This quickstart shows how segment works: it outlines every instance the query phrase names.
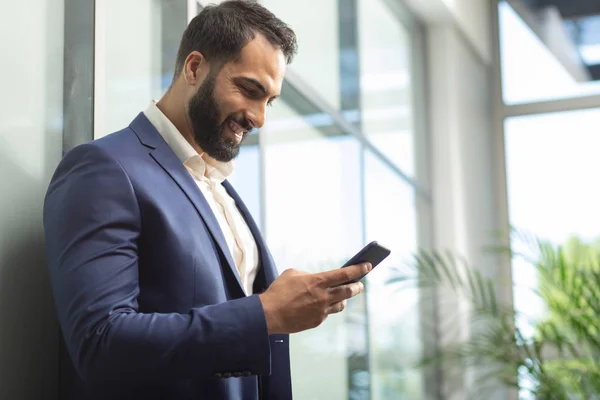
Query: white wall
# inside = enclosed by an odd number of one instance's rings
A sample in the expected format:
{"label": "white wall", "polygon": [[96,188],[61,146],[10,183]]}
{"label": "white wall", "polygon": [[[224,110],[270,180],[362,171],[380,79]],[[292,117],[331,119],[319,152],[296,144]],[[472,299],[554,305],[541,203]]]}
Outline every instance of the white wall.
{"label": "white wall", "polygon": [[[497,209],[503,194],[498,187],[495,160],[499,151],[495,146],[497,132],[494,125],[494,112],[492,104],[493,89],[490,67],[484,63],[454,26],[443,25],[428,28],[430,75],[430,102],[432,179],[434,233],[434,246],[440,250],[448,249],[466,258],[471,266],[478,268],[484,275],[497,280],[502,276],[501,264],[486,251],[486,247],[495,243],[497,231],[504,226],[498,217]],[[468,303],[457,300],[454,290],[442,288],[440,296],[440,346],[469,338],[471,326]],[[480,371],[468,370],[463,371],[445,370],[443,390],[447,399],[461,399],[468,398]],[[507,393],[498,388],[493,394],[488,394],[485,399],[506,399]]]}
{"label": "white wall", "polygon": [[[413,10],[419,14],[426,24],[428,50],[429,116],[431,151],[431,177],[432,181],[434,248],[441,250],[448,249],[465,257],[470,264],[498,283],[503,301],[511,301],[510,279],[510,263],[490,255],[484,248],[497,241],[496,234],[508,228],[501,121],[502,116],[499,91],[498,48],[492,40],[496,28],[493,22],[496,0],[432,0],[427,2],[408,0]],[[452,290],[441,289],[438,326],[440,346],[468,338],[471,333],[468,304],[457,300]],[[468,399],[481,370],[468,370],[459,371],[442,370],[443,380],[442,390],[446,399]],[[509,399],[513,393],[497,386],[485,395],[485,399]]]}
{"label": "white wall", "polygon": [[0,47],[2,58],[0,65],[0,81],[3,94],[0,98],[0,338],[0,399],[37,400],[56,399],[58,392],[58,328],[45,266],[42,221],[42,202],[50,177],[61,156],[62,144],[63,64],[63,26],[64,6],[62,0],[33,0],[26,2],[0,2]]}
{"label": "white wall", "polygon": [[485,0],[443,0],[456,20],[459,26],[481,56],[487,62],[491,62],[492,57],[491,46],[491,31],[490,8],[492,2]]}
{"label": "white wall", "polygon": [[483,0],[405,0],[409,7],[421,17],[426,23],[438,25],[443,24],[450,24],[455,26],[459,31],[470,43],[474,48],[478,54],[487,63],[491,63],[493,55],[491,37],[491,4],[495,4],[495,1]]}

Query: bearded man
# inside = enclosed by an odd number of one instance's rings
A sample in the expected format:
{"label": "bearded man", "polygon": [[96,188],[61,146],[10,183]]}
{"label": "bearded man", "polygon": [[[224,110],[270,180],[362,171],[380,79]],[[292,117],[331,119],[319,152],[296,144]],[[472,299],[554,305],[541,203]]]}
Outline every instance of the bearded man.
{"label": "bearded man", "polygon": [[294,31],[257,2],[235,0],[208,7],[190,22],[182,37],[171,86],[159,102],[153,102],[123,130],[75,148],[66,154],[54,174],[45,199],[44,222],[49,272],[63,338],[75,371],[70,399],[265,400],[292,399],[289,353],[289,334],[317,327],[329,314],[343,311],[345,300],[363,291],[362,283],[345,283],[363,276],[371,265],[358,265],[311,275],[290,268],[279,275],[258,227],[227,178],[234,168],[233,161],[245,136],[265,123],[266,107],[279,97],[286,69],[297,49]]}

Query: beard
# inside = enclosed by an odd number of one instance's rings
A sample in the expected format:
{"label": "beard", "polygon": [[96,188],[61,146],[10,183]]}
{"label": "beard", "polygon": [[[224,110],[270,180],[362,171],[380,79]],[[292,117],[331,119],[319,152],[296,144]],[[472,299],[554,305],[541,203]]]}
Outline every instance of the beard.
{"label": "beard", "polygon": [[243,116],[236,118],[233,114],[229,116],[221,123],[219,123],[221,114],[218,106],[214,97],[214,90],[216,81],[216,77],[211,72],[200,87],[197,92],[190,100],[188,104],[188,117],[190,120],[195,141],[202,150],[208,155],[218,161],[224,162],[228,162],[235,158],[239,153],[240,149],[240,145],[233,140],[226,137],[224,131],[228,126],[229,122],[234,121],[244,129],[243,140],[252,129],[248,122]]}

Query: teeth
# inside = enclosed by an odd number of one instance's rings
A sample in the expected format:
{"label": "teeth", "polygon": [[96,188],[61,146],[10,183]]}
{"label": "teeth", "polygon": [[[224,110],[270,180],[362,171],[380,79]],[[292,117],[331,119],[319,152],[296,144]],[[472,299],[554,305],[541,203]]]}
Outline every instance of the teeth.
{"label": "teeth", "polygon": [[237,135],[242,136],[247,133],[240,125],[233,121],[230,121],[229,124],[230,129]]}

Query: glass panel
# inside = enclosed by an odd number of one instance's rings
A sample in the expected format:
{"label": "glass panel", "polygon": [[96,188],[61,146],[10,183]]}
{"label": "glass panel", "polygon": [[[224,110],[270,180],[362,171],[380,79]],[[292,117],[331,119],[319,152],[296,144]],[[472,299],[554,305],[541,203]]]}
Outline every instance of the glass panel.
{"label": "glass panel", "polygon": [[58,397],[58,355],[59,333],[44,257],[45,253],[42,224],[43,201],[51,176],[62,156],[64,44],[64,0],[35,0],[24,2],[0,2],[0,34],[2,90],[0,101],[0,317],[2,324],[0,335],[0,397],[4,399],[53,399]]}
{"label": "glass panel", "polygon": [[234,172],[228,179],[243,200],[257,224],[260,226],[261,221],[260,198],[261,191],[260,188],[260,151],[258,145],[245,145],[240,148],[239,156],[234,160],[235,166]]}
{"label": "glass panel", "polygon": [[171,81],[177,49],[187,21],[187,6],[185,1],[174,2],[167,0],[154,1],[142,0],[106,0],[101,3],[101,13],[97,13],[97,32],[100,37],[96,38],[96,57],[100,58],[100,66],[96,72],[96,107],[95,114],[97,131],[94,133],[96,138],[126,127],[137,114],[147,108],[153,98],[158,100]]}
{"label": "glass panel", "polygon": [[422,377],[419,369],[411,368],[421,357],[421,343],[419,325],[419,313],[418,292],[417,288],[408,289],[405,283],[401,286],[392,282],[393,278],[398,277],[398,272],[417,248],[416,225],[416,214],[413,188],[409,186],[370,153],[366,151],[365,166],[365,224],[367,241],[376,240],[393,251],[390,256],[368,275],[368,306],[370,341],[370,364],[372,380],[372,399],[379,400],[417,399],[424,397],[422,389]]}
{"label": "glass panel", "polygon": [[[585,240],[594,240],[600,238],[600,227],[595,218],[600,200],[600,192],[596,189],[597,173],[600,168],[600,160],[597,155],[597,150],[600,146],[600,137],[596,131],[600,123],[600,109],[590,110],[511,118],[507,119],[505,126],[508,190],[511,224],[517,228],[539,236],[558,244],[563,243],[571,235],[576,235]],[[535,288],[537,280],[533,268],[521,262],[514,262],[513,275],[515,282],[515,305],[518,310],[532,317],[539,317],[543,311],[543,306],[531,292],[530,288]],[[528,333],[533,333],[529,326]]]}
{"label": "glass panel", "polygon": [[414,175],[413,149],[413,122],[410,45],[411,41],[409,34],[386,5],[384,0],[359,0],[359,43],[360,59],[361,111],[363,131],[374,145],[408,175]]}
{"label": "glass panel", "polygon": [[340,109],[340,75],[339,24],[338,1],[305,0],[301,1],[261,0],[260,2],[264,5],[278,17],[288,24],[296,33],[298,41],[299,51],[290,68],[312,87],[334,108]]}
{"label": "glass panel", "polygon": [[578,83],[574,79],[511,7],[505,2],[499,2],[499,18],[504,101],[508,104],[521,103],[579,96],[589,94],[600,94],[600,81]]}
{"label": "glass panel", "polygon": [[[310,272],[316,272],[339,267],[362,246],[362,231],[361,224],[360,147],[357,141],[347,136],[326,137],[320,131],[294,112],[287,104],[280,102],[273,108],[268,124],[260,133],[265,136],[265,180],[266,234],[271,251],[280,270],[292,268]],[[347,353],[349,333],[345,323],[345,313],[330,316],[319,328],[291,336],[292,376],[295,399],[348,399],[348,372]],[[289,136],[279,133],[270,134],[270,125],[276,126],[284,121],[292,122],[295,126],[294,133]]]}

